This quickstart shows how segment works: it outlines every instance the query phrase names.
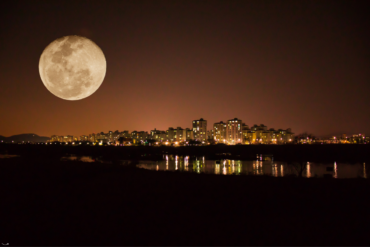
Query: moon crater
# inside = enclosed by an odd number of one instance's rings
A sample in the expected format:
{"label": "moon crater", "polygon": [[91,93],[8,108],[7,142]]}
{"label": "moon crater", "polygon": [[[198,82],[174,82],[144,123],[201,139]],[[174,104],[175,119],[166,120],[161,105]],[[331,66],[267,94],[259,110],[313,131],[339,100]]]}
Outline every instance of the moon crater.
{"label": "moon crater", "polygon": [[39,67],[40,76],[45,86],[51,93],[60,98],[67,100],[77,100],[85,98],[94,93],[100,86],[104,79],[106,71],[106,62],[105,57],[101,49],[93,42],[85,37],[75,36],[66,36],[54,41],[45,48],[40,58]]}

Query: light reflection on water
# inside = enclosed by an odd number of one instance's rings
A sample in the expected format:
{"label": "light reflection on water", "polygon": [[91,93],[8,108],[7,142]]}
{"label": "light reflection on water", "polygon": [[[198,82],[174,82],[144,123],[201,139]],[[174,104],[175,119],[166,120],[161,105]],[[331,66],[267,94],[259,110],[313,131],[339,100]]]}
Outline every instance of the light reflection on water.
{"label": "light reflection on water", "polygon": [[278,166],[275,162],[275,164],[272,164],[272,176],[277,177],[278,177]]}
{"label": "light reflection on water", "polygon": [[[199,157],[195,159],[191,159],[187,156],[175,156],[167,155],[164,160],[155,162],[151,161],[140,161],[137,167],[152,170],[164,170],[173,171],[177,170],[185,172],[231,175],[233,174],[238,175],[267,175],[277,177],[282,177],[290,175],[297,175],[297,169],[285,162],[267,161],[256,160],[252,161],[228,160],[222,160],[218,161],[212,160],[207,160],[203,157]],[[354,164],[342,163],[318,163],[308,162],[304,165],[305,169],[302,175],[307,178],[314,177],[322,177],[326,174],[331,174],[333,178],[355,178],[362,177],[367,178],[367,172],[365,163],[362,164],[358,163]],[[327,171],[327,167],[332,167],[332,171]]]}
{"label": "light reflection on water", "polygon": [[367,178],[366,169],[365,163],[363,163],[363,170],[364,178]]}
{"label": "light reflection on water", "polygon": [[311,166],[309,162],[307,162],[306,173],[307,174],[307,178],[311,177],[311,170],[310,172]]}
{"label": "light reflection on water", "polygon": [[21,157],[18,155],[12,155],[4,154],[0,154],[0,159],[4,158],[8,158]]}
{"label": "light reflection on water", "polygon": [[67,157],[62,157],[61,159],[62,161],[75,160],[79,160],[85,162],[94,162],[97,161],[92,158],[93,157],[87,156],[83,156],[79,157],[73,156],[69,156]]}
{"label": "light reflection on water", "polygon": [[[137,167],[154,170],[164,170],[173,171],[177,170],[187,172],[218,174],[229,175],[233,174],[238,175],[244,174],[245,175],[268,175],[276,177],[281,177],[294,174],[296,175],[297,171],[294,167],[283,162],[265,161],[257,160],[253,161],[225,160],[216,161],[212,160],[207,160],[203,157],[200,157],[194,160],[189,157],[166,155],[162,161],[155,162],[151,161],[140,161]],[[313,177],[322,177],[328,174],[335,178],[356,178],[360,177],[367,178],[367,174],[368,170],[365,163],[359,163],[353,164],[332,162],[334,163],[317,163],[307,162],[303,176],[308,178]],[[63,157],[62,160],[76,160],[78,159],[84,162],[94,162],[111,163],[109,162],[96,160],[88,156],[77,157],[73,156]],[[16,155],[0,155],[0,158],[6,158],[17,157]],[[331,167],[333,171],[328,171],[326,170]]]}
{"label": "light reflection on water", "polygon": [[280,176],[284,176],[284,166],[282,165],[280,165]]}

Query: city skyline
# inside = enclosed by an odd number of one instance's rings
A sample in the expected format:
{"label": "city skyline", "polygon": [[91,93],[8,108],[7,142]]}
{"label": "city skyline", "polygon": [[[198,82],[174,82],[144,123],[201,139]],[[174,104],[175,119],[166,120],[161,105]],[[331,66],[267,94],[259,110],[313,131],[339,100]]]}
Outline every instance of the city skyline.
{"label": "city skyline", "polygon": [[[268,127],[263,124],[259,125],[255,124],[250,127],[240,119],[236,118],[228,120],[225,122],[222,121],[214,123],[207,128],[207,120],[202,118],[192,121],[192,128],[183,128],[178,126],[177,128],[170,127],[166,130],[158,130],[155,128],[149,131],[131,131],[126,130],[120,131],[119,130],[93,133],[78,136],[68,135],[52,135],[49,142],[56,142],[74,143],[80,141],[85,141],[91,144],[94,143],[120,145],[124,143],[132,145],[133,144],[145,143],[148,141],[155,141],[155,145],[168,145],[172,144],[179,145],[188,145],[189,141],[199,141],[199,144],[207,145],[220,143],[229,145],[242,144],[287,144],[291,143],[302,144],[322,143],[343,144],[353,143],[356,144],[366,144],[370,142],[369,136],[363,133],[350,134],[342,133],[338,135],[326,136],[317,136],[312,133],[303,132],[297,134],[293,132],[291,128],[283,129],[279,129]],[[121,138],[125,139],[119,140]]]}
{"label": "city skyline", "polygon": [[[176,128],[182,128],[182,127],[176,125],[171,125],[173,126],[168,126],[159,130],[159,129],[155,127],[148,130],[144,130],[136,128],[131,129],[123,128],[111,128],[103,130],[96,130],[92,132],[89,132],[92,134],[107,133],[111,131],[113,132],[117,131],[121,132],[128,131],[129,133],[134,132],[141,132],[143,131],[149,133],[154,130],[156,130],[160,131],[175,127]],[[340,132],[342,131],[333,132],[328,134],[318,135],[316,133],[308,131],[303,131],[298,133],[294,133],[295,135],[306,134],[304,133],[309,134],[319,138],[325,138],[334,136],[349,135],[365,134],[367,137],[369,134],[363,131],[361,132],[351,131],[346,131]],[[15,136],[25,134],[34,134],[40,136],[73,136],[78,137],[86,135],[90,135],[86,131],[82,133],[76,134],[67,133],[62,131],[61,133],[54,133],[50,135],[41,135],[38,133],[33,132],[27,133],[19,133],[12,135],[8,136],[4,135],[0,135],[7,138],[11,136]],[[257,126],[259,125],[268,126],[262,123],[258,124],[256,123],[252,125],[250,125],[246,124],[248,126]],[[221,124],[221,123],[225,124],[224,120],[219,121],[212,124]],[[183,127],[186,129],[192,129],[191,125],[186,127]],[[288,128],[284,127],[286,128],[273,128],[276,129],[290,129],[292,128]]]}
{"label": "city skyline", "polygon": [[192,127],[188,128],[187,127],[183,128],[179,126],[175,127],[168,127],[162,131],[155,128],[149,131],[141,130],[131,130],[133,131],[125,130],[116,130],[114,131],[110,130],[106,132],[102,131],[79,135],[71,135],[67,134],[63,135],[51,135],[51,141],[55,141],[61,139],[65,139],[69,142],[76,141],[96,141],[96,139],[106,139],[109,141],[115,141],[120,137],[128,137],[135,138],[142,141],[146,139],[156,139],[161,142],[180,142],[190,140],[200,141],[204,143],[210,140],[213,140],[220,143],[225,143],[234,144],[243,142],[243,138],[247,138],[246,133],[249,132],[256,132],[260,131],[261,133],[253,136],[249,136],[250,142],[255,142],[256,138],[260,138],[262,132],[268,131],[271,132],[282,131],[287,132],[291,135],[287,139],[293,139],[293,134],[291,128],[283,129],[268,128],[263,124],[258,125],[256,124],[250,127],[240,119],[236,118],[229,120],[225,123],[222,121],[208,125],[208,120],[201,118],[192,121]]}
{"label": "city skyline", "polygon": [[[0,62],[1,73],[0,110],[3,120],[0,124],[0,135],[9,136],[24,133],[35,133],[42,136],[67,133],[73,135],[116,129],[137,130],[166,129],[170,126],[189,126],[189,119],[203,118],[213,123],[238,117],[249,124],[263,124],[280,128],[292,128],[295,133],[309,132],[319,136],[346,133],[370,133],[370,115],[365,112],[369,106],[370,76],[368,69],[370,65],[368,44],[370,40],[366,20],[366,7],[359,1],[261,1],[143,1],[114,2],[107,4],[98,1],[60,2],[24,1],[11,1],[5,5],[7,10],[1,18],[2,27],[0,55],[4,58]],[[72,102],[56,98],[43,85],[37,68],[42,51],[51,41],[67,35],[80,35],[91,39],[102,49],[107,61],[106,76],[99,90],[86,99]]]}

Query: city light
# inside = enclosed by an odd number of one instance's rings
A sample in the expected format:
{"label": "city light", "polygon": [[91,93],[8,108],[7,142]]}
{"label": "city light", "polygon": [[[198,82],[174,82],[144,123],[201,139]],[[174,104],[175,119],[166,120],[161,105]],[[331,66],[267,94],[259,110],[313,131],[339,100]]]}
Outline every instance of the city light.
{"label": "city light", "polygon": [[205,145],[221,144],[232,145],[238,144],[241,145],[266,144],[312,144],[316,143],[320,144],[336,144],[341,143],[349,144],[353,143],[360,144],[364,144],[369,143],[370,139],[363,134],[352,135],[350,138],[343,134],[342,137],[333,136],[328,139],[320,139],[305,135],[296,137],[290,128],[286,130],[269,128],[263,124],[257,125],[256,124],[250,127],[242,122],[242,120],[235,118],[225,122],[221,121],[213,124],[213,126],[207,128],[207,120],[201,119],[192,121],[192,125],[187,128],[183,128],[179,127],[175,128],[170,127],[167,131],[153,129],[149,133],[146,131],[127,131],[119,132],[119,131],[104,133],[82,135],[79,137],[68,135],[58,136],[54,135],[47,142],[51,143],[70,144],[75,145],[78,141],[79,145],[86,144],[85,141],[89,140],[88,145],[93,145],[98,144],[99,146],[108,145],[124,146],[131,145],[147,145],[151,146],[163,144],[177,146],[188,145],[192,145],[196,146],[200,144]]}

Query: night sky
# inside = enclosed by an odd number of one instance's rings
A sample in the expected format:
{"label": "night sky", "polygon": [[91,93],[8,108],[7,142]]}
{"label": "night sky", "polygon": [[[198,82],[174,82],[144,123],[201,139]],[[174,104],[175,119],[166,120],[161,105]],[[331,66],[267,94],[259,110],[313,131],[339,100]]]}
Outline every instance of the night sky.
{"label": "night sky", "polygon": [[[1,5],[0,26],[0,114],[0,135],[7,136],[24,133],[35,133],[42,136],[61,135],[79,135],[111,130],[148,131],[155,128],[165,131],[169,127],[191,128],[192,120],[203,118],[208,120],[208,126],[237,117],[250,126],[261,123],[274,128],[291,128],[296,135],[305,131],[321,136],[336,133],[370,133],[370,48],[368,6],[364,5],[365,1],[321,1],[246,1],[218,1],[214,0],[182,1],[143,1],[12,1]],[[41,81],[38,68],[40,56],[47,45],[56,39],[68,35],[80,35],[92,39],[104,52],[107,62],[106,78],[100,88],[88,98],[77,101],[68,101],[58,98],[49,92]]]}

